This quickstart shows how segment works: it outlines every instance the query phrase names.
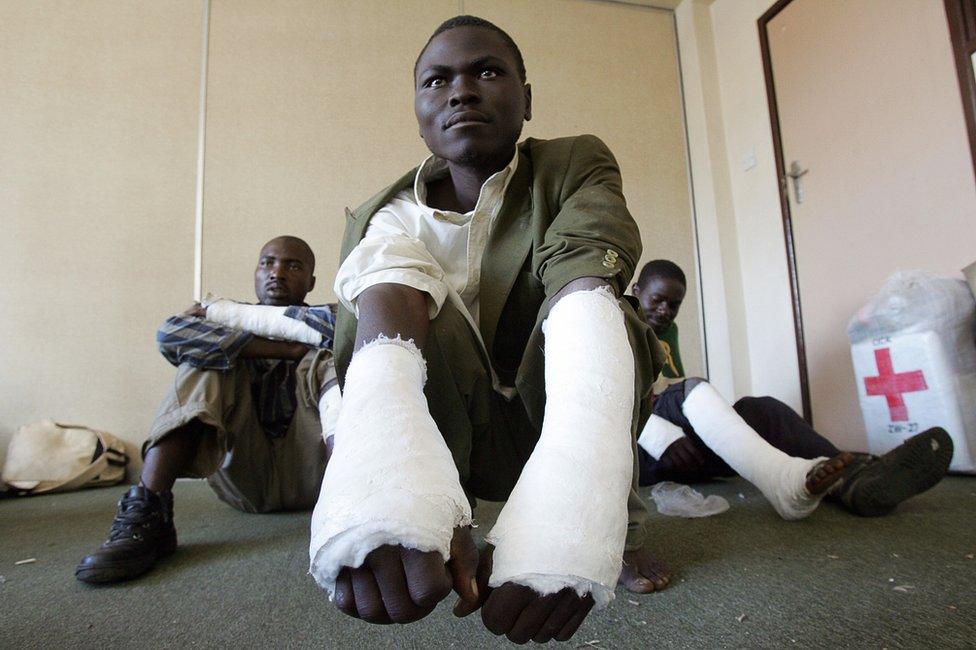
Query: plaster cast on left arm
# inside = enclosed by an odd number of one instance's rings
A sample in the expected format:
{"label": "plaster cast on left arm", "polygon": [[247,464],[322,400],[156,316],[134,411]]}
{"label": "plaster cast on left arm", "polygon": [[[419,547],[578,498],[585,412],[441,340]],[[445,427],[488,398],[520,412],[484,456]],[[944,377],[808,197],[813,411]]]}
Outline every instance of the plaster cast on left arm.
{"label": "plaster cast on left arm", "polygon": [[572,587],[580,596],[590,593],[599,608],[612,600],[626,539],[628,517],[627,502],[634,472],[631,431],[634,402],[635,363],[622,312],[612,291],[602,281],[589,277],[583,287],[604,285],[598,289],[560,292],[544,326],[546,404],[541,437],[487,540],[495,545],[493,572],[489,584],[496,587],[508,582],[525,585],[544,595]]}

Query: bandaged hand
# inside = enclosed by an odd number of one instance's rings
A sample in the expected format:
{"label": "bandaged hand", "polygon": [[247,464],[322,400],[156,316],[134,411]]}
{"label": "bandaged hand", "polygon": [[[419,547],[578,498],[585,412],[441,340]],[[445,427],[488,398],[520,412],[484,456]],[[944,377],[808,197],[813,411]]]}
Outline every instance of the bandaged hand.
{"label": "bandaged hand", "polygon": [[412,343],[398,339],[381,339],[364,347],[351,359],[334,436],[334,444],[312,520],[310,549],[310,574],[330,594],[340,611],[373,622],[409,622],[427,615],[455,584],[461,596],[472,600],[477,556],[468,528],[472,517],[451,454],[429,413],[423,391],[426,366],[419,350]]}
{"label": "bandaged hand", "polygon": [[685,480],[693,482],[706,480],[711,477],[706,468],[707,458],[699,446],[688,436],[683,436],[668,446],[659,459],[664,471],[678,471]]}
{"label": "bandaged hand", "polygon": [[634,474],[631,430],[634,401],[634,361],[623,316],[615,297],[606,289],[569,293],[553,307],[545,325],[545,373],[547,398],[542,432],[538,442],[496,524],[486,539],[495,546],[490,584],[496,587],[482,611],[489,629],[506,630],[522,638],[527,631],[510,616],[517,609],[537,624],[532,634],[559,634],[548,615],[559,607],[560,617],[569,612],[583,616],[591,605],[605,606],[612,598],[619,574],[627,529],[627,500]]}
{"label": "bandaged hand", "polygon": [[[459,600],[454,609],[455,615],[463,617],[481,607],[482,621],[487,629],[497,635],[505,635],[513,642],[521,644],[530,640],[544,644],[550,640],[565,641],[573,636],[594,605],[594,600],[591,595],[579,596],[574,589],[568,587],[550,595],[541,595],[532,588],[510,582],[493,589],[488,585],[493,566],[494,546],[490,544],[482,550],[477,571],[477,601]],[[560,540],[553,540],[556,545]]]}
{"label": "bandaged hand", "polygon": [[478,554],[468,527],[455,528],[451,546],[451,560],[445,564],[443,557],[437,552],[424,552],[397,545],[386,545],[376,548],[367,555],[362,565],[356,568],[342,568],[337,579],[334,600],[338,609],[347,615],[373,623],[385,624],[414,622],[428,615],[453,589],[460,598],[458,607],[477,608],[479,601],[475,575],[478,564]]}

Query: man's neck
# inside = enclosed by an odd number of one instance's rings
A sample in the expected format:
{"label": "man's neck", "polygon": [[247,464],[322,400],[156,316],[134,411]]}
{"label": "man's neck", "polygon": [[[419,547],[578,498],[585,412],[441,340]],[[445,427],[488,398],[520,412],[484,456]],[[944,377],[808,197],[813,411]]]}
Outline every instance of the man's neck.
{"label": "man's neck", "polygon": [[475,208],[483,185],[492,175],[504,169],[510,162],[515,152],[511,152],[508,156],[485,165],[464,165],[448,161],[447,165],[449,173],[442,179],[429,183],[427,187],[427,205],[432,208],[462,213],[467,213]]}

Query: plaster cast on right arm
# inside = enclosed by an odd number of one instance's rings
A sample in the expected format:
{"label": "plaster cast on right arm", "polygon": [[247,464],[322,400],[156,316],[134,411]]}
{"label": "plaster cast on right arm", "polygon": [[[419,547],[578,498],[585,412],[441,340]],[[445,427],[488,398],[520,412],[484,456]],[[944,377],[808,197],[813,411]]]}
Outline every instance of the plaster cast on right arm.
{"label": "plaster cast on right arm", "polygon": [[303,322],[286,316],[287,307],[241,304],[230,300],[208,296],[204,302],[207,312],[206,319],[230,327],[268,338],[293,341],[316,347],[322,344],[322,335]]}

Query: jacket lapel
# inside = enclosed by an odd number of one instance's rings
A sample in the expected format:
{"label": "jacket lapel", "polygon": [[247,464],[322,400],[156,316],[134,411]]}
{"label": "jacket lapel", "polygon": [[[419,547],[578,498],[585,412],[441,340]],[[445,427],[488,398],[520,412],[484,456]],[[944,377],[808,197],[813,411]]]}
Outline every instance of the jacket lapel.
{"label": "jacket lapel", "polygon": [[391,201],[398,193],[413,186],[416,170],[415,168],[403,176],[396,182],[374,196],[354,211],[346,210],[347,224],[340,255],[340,265],[362,238],[372,216],[381,208]]}
{"label": "jacket lapel", "polygon": [[491,354],[499,317],[533,243],[532,232],[529,228],[532,206],[531,188],[532,176],[532,162],[520,146],[519,159],[515,174],[508,186],[503,203],[490,233],[485,256],[482,261],[479,302],[480,318],[479,326],[487,351]]}

